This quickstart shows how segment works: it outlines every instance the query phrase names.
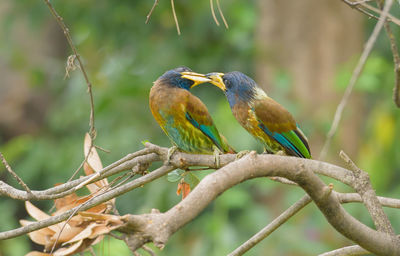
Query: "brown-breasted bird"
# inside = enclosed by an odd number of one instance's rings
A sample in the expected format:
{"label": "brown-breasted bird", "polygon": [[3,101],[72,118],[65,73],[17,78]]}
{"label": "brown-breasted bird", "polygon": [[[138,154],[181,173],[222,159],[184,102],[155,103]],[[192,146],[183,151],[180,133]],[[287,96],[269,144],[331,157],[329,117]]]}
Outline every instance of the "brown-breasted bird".
{"label": "brown-breasted bird", "polygon": [[254,80],[242,73],[237,71],[226,73],[210,73],[206,75],[213,81],[209,81],[218,87],[224,92],[226,96],[233,114],[239,123],[252,135],[263,144],[266,151],[272,153],[283,151],[288,155],[304,158],[311,158],[311,155],[307,139],[290,113],[281,105],[271,98],[258,86]]}
{"label": "brown-breasted bird", "polygon": [[166,134],[170,139],[175,147],[170,149],[168,159],[177,148],[183,152],[203,154],[214,154],[216,157],[217,165],[219,165],[219,159],[216,154],[223,153],[233,153],[235,152],[227,143],[224,137],[218,131],[205,105],[200,99],[189,92],[189,90],[198,84],[211,81],[204,75],[195,73],[186,67],[179,67],[166,72],[155,81],[153,87],[151,88],[149,102],[151,111],[155,119]]}

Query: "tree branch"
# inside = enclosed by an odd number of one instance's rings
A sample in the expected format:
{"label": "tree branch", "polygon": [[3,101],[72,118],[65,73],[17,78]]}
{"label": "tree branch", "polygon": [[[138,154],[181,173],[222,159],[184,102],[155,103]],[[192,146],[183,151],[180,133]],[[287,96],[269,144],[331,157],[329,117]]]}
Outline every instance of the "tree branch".
{"label": "tree branch", "polygon": [[371,216],[378,231],[381,231],[394,236],[394,231],[389,220],[387,216],[384,212],[375,192],[372,187],[368,174],[356,166],[352,160],[348,157],[349,156],[342,151],[340,153],[341,157],[348,165],[353,171],[355,176],[355,180],[354,187],[358,194],[359,193],[363,201],[363,202]]}
{"label": "tree branch", "polygon": [[7,171],[13,176],[16,180],[25,190],[27,194],[32,194],[31,190],[29,188],[23,181],[12,169],[9,165],[1,152],[0,153],[0,158]]}
{"label": "tree branch", "polygon": [[299,200],[291,206],[275,219],[260,231],[240,246],[227,256],[237,256],[242,255],[252,248],[261,241],[274,231],[284,223],[290,218],[312,201],[308,195],[305,195]]}
{"label": "tree branch", "polygon": [[354,70],[352,76],[344,94],[336,110],[332,124],[329,131],[325,142],[320,154],[319,159],[322,160],[324,159],[330,146],[331,141],[337,130],[345,107],[349,99],[353,89],[358,79],[367,60],[370,53],[381,30],[384,24],[387,17],[389,11],[393,3],[393,0],[386,0],[385,3],[384,9],[367,42],[365,45],[364,49],[355,69]]}
{"label": "tree branch", "polygon": [[328,252],[318,255],[320,256],[357,256],[361,255],[370,254],[370,252],[364,249],[357,245],[355,245],[351,246],[345,247]]}
{"label": "tree branch", "polygon": [[[305,190],[314,201],[332,226],[345,236],[369,251],[383,255],[395,255],[400,253],[400,245],[396,237],[372,229],[361,223],[346,212],[340,204],[351,199],[361,201],[361,197],[357,195],[344,196],[341,201],[342,194],[337,193],[330,187],[325,185],[315,173],[326,175],[340,180],[346,184],[351,185],[354,181],[354,176],[352,172],[337,166],[314,160],[274,155],[257,155],[253,152],[247,156],[235,162],[235,155],[227,154],[221,156],[220,165],[224,167],[205,177],[191,193],[182,201],[165,213],[154,212],[149,214],[123,216],[122,220],[127,224],[119,231],[127,233],[125,240],[129,243],[130,249],[138,249],[146,243],[151,241],[161,248],[165,245],[170,236],[200,213],[209,203],[226,190],[233,186],[246,180],[258,177],[282,177],[296,183]],[[109,200],[152,181],[165,175],[176,168],[185,168],[191,166],[206,166],[216,169],[214,157],[210,155],[197,155],[178,152],[173,155],[169,165],[164,165],[158,169],[118,187],[114,187],[100,195],[92,198],[79,208],[75,208],[46,220],[33,223],[24,227],[0,233],[0,240],[14,237],[58,223],[70,217],[72,213],[86,210],[94,206]],[[139,164],[166,160],[168,149],[147,143],[145,149],[129,155],[105,168],[101,172],[99,179],[123,170],[128,170]],[[388,199],[390,205],[399,206],[399,200]],[[78,185],[80,180],[70,181]],[[126,162],[126,158],[133,158]]]}
{"label": "tree branch", "polygon": [[131,246],[138,248],[145,243],[152,241],[157,246],[162,248],[172,234],[196,216],[213,200],[220,194],[236,184],[252,178],[268,176],[278,176],[287,178],[299,184],[311,197],[333,227],[346,237],[372,252],[381,255],[398,255],[400,251],[400,244],[397,238],[381,232],[376,231],[364,225],[347,213],[340,204],[340,202],[335,193],[331,193],[331,189],[322,182],[312,171],[316,171],[319,164],[315,161],[290,157],[271,155],[258,155],[252,153],[247,156],[228,165],[205,177],[198,185],[185,199],[165,213],[155,213],[140,215],[127,215],[122,217],[127,224],[123,230],[134,235],[131,242]]}

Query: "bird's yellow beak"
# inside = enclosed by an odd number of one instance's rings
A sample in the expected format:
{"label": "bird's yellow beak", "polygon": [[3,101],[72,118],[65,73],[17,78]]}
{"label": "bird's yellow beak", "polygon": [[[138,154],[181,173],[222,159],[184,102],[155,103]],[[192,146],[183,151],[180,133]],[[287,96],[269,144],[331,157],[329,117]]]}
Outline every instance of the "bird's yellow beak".
{"label": "bird's yellow beak", "polygon": [[186,71],[185,72],[181,72],[181,77],[187,79],[188,79],[194,82],[194,83],[191,87],[192,89],[193,87],[206,82],[211,82],[211,79],[206,76],[206,75],[198,73]]}
{"label": "bird's yellow beak", "polygon": [[210,73],[206,74],[206,77],[210,79],[211,81],[209,82],[218,87],[225,92],[226,91],[226,87],[224,83],[222,78],[224,74],[225,73],[212,72],[214,73]]}

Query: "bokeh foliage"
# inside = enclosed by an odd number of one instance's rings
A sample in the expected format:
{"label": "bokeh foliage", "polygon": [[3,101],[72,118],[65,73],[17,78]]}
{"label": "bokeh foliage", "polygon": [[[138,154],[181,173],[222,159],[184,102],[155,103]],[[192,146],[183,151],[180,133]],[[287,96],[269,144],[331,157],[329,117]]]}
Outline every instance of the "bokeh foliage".
{"label": "bokeh foliage", "polygon": [[[100,153],[105,165],[142,148],[141,141],[147,140],[162,146],[171,145],[152,117],[148,107],[148,94],[153,81],[168,69],[184,65],[199,72],[239,70],[254,77],[254,60],[256,52],[255,27],[258,20],[256,1],[220,1],[231,29],[216,26],[212,18],[208,1],[176,1],[176,9],[181,28],[182,36],[177,35],[169,2],[160,0],[148,25],[143,24],[153,1],[103,1],[84,0],[80,1],[54,1],[54,5],[70,29],[74,41],[83,59],[93,85],[95,104],[95,123],[98,134],[95,144],[110,150],[110,154]],[[46,44],[62,44],[60,56],[48,59],[49,63],[33,64],[12,33],[21,19],[27,23],[26,42],[43,33],[43,28],[55,22],[45,4],[39,1],[20,0],[14,1],[8,0],[10,8],[0,24],[0,57],[9,66],[27,78],[31,87],[49,95],[50,101],[40,132],[23,134],[7,139],[0,134],[0,149],[16,172],[34,189],[43,189],[67,180],[83,159],[83,136],[88,129],[89,101],[84,80],[79,70],[72,72],[70,78],[64,80],[64,65],[71,50],[55,36],[46,38]],[[225,255],[250,237],[303,195],[302,190],[275,183],[266,179],[259,179],[243,183],[224,193],[199,216],[171,238],[166,247],[159,255]],[[364,129],[359,134],[363,139],[357,163],[371,174],[372,181],[379,194],[394,197],[399,196],[400,150],[399,143],[400,117],[391,100],[391,88],[393,84],[393,70],[391,57],[387,53],[387,42],[382,41],[379,48],[369,60],[356,88],[367,100]],[[320,212],[312,204],[251,251],[250,255],[312,255],[350,244],[328,225]],[[219,129],[236,149],[262,149],[236,122],[221,92],[212,85],[195,87],[193,92],[206,103]],[[164,178],[117,198],[119,213],[145,213],[155,208],[165,211],[181,200],[175,193],[177,185]],[[0,226],[2,231],[17,227],[19,219],[27,216],[22,203],[4,198],[0,202]],[[288,102],[285,98],[291,87],[291,76],[283,71],[276,79],[277,95],[271,95],[295,113],[302,102]],[[0,242],[0,255],[20,256],[30,250],[31,244],[25,236]],[[126,245],[111,238],[96,247],[99,255],[130,255]],[[339,68],[336,79],[337,91],[342,92],[349,80],[358,52],[353,60]],[[354,204],[345,207],[365,223],[372,224],[364,208]],[[309,128],[318,124],[318,120],[299,120],[309,137]],[[387,210],[396,230],[400,232],[400,223],[394,210]],[[16,185],[1,167],[0,176],[12,184]],[[50,209],[51,202],[33,202],[44,209]],[[335,187],[343,192],[349,190],[339,184]]]}

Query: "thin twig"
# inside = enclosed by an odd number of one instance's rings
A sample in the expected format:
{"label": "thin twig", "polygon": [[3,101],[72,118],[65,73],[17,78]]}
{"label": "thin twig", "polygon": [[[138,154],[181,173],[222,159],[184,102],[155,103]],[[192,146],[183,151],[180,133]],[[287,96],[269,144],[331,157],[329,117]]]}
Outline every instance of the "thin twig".
{"label": "thin twig", "polygon": [[153,250],[149,247],[145,245],[144,246],[143,244],[142,249],[150,254],[150,256],[155,256],[156,255]]}
{"label": "thin twig", "polygon": [[220,25],[217,18],[215,14],[213,3],[213,0],[210,0],[210,5],[212,16],[217,26],[218,26]]}
{"label": "thin twig", "polygon": [[219,0],[216,0],[218,10],[223,21],[226,28],[226,29],[230,29],[229,28],[228,24],[223,14],[222,10],[220,6]]}
{"label": "thin twig", "polygon": [[148,23],[153,12],[156,6],[158,5],[159,1],[160,0],[155,0],[153,5],[150,11],[147,16],[145,23],[145,24],[149,24]]}
{"label": "thin twig", "polygon": [[[396,106],[400,108],[400,59],[398,51],[398,48],[391,28],[388,22],[385,22],[384,26],[388,37],[390,42],[391,49],[393,57],[394,64],[395,80],[395,84],[393,90],[393,100],[396,105]],[[381,10],[384,2],[379,0],[377,2],[378,5]]]}
{"label": "thin twig", "polygon": [[321,254],[317,255],[320,256],[359,256],[369,254],[371,253],[357,245],[354,245],[352,246],[345,247],[328,252]]}
{"label": "thin twig", "polygon": [[95,139],[96,135],[96,133],[94,123],[94,102],[92,90],[92,85],[90,81],[86,72],[79,54],[74,44],[73,43],[72,38],[69,32],[69,30],[63,21],[63,19],[56,11],[52,5],[49,0],[44,0],[47,5],[49,8],[52,14],[56,19],[59,25],[63,31],[66,38],[75,56],[79,63],[80,69],[81,70],[87,85],[88,91],[90,98],[90,108],[89,133],[93,141]]}
{"label": "thin twig", "polygon": [[[341,0],[345,3],[351,7],[361,12],[371,18],[373,18],[377,20],[379,20],[379,16],[382,14],[382,10],[381,10],[363,2],[363,1],[354,2],[349,0]],[[386,21],[391,22],[399,26],[400,26],[400,19],[397,18],[389,13],[388,12]],[[380,15],[378,16],[377,16],[371,13],[367,12],[367,10],[372,11],[378,14]]]}
{"label": "thin twig", "polygon": [[180,35],[181,34],[179,25],[176,13],[175,11],[174,0],[171,0],[171,6],[174,19],[175,22],[178,35]]}
{"label": "thin twig", "polygon": [[354,162],[350,158],[344,151],[340,151],[340,156],[348,165],[354,173],[355,178],[354,187],[358,194],[359,193],[363,201],[363,202],[371,216],[374,223],[378,231],[381,231],[391,235],[395,234],[392,226],[379,201],[373,188],[372,187],[368,173],[365,172],[356,166]]}
{"label": "thin twig", "polygon": [[17,181],[25,190],[28,194],[32,194],[32,192],[29,188],[17,174],[15,173],[7,162],[2,153],[0,151],[0,157],[2,162],[6,169]]}
{"label": "thin twig", "polygon": [[95,254],[93,247],[91,247],[87,250],[92,256],[96,256],[96,252]]}
{"label": "thin twig", "polygon": [[379,19],[365,46],[361,56],[356,67],[353,72],[352,76],[344,94],[336,110],[333,122],[329,131],[325,142],[320,154],[319,159],[322,160],[324,159],[330,146],[332,139],[336,132],[340,123],[344,109],[349,99],[355,84],[357,81],[361,73],[371,51],[382,28],[385,22],[388,13],[393,3],[393,0],[386,0],[384,8],[382,14]]}
{"label": "thin twig", "polygon": [[111,153],[111,150],[106,149],[101,147],[97,145],[94,145],[95,148],[100,150],[106,153]]}
{"label": "thin twig", "polygon": [[284,223],[291,217],[301,210],[303,208],[312,201],[308,195],[304,195],[301,199],[291,206],[275,219],[269,224],[256,234],[240,246],[231,253],[230,252],[229,256],[235,256],[242,255],[252,248],[262,240],[264,239]]}

